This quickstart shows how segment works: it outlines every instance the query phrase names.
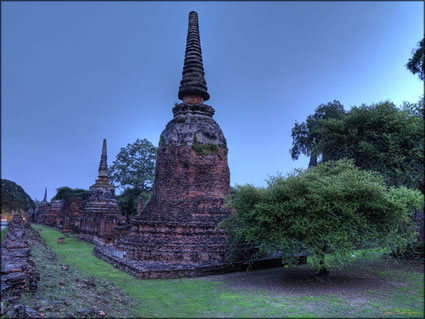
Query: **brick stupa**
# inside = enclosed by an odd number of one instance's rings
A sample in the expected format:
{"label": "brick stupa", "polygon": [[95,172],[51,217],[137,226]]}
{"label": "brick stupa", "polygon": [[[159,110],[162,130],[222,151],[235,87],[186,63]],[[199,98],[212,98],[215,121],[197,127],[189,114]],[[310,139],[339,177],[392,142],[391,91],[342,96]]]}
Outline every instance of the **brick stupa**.
{"label": "brick stupa", "polygon": [[183,102],[175,106],[172,111],[174,116],[161,134],[156,166],[152,197],[146,208],[125,227],[122,227],[121,233],[114,247],[96,247],[94,251],[95,255],[112,263],[140,278],[172,278],[205,275],[224,271],[229,265],[224,258],[227,247],[225,232],[215,229],[219,221],[230,214],[230,210],[224,207],[224,199],[230,190],[230,176],[227,159],[227,147],[226,140],[220,127],[213,119],[214,108],[203,103],[210,97],[205,79],[200,42],[197,12],[191,11],[189,15],[189,22],[183,74],[179,89],[178,96]]}
{"label": "brick stupa", "polygon": [[[106,139],[104,139],[103,144],[101,158],[98,173],[98,178],[93,186],[91,186],[89,190],[89,197],[84,207],[80,222],[80,238],[89,241],[93,242],[99,245],[110,244],[114,242],[117,232],[114,227],[125,220],[125,218],[121,213],[118,205],[115,199],[115,188],[110,182],[108,174],[107,160]],[[77,210],[70,208],[70,211]]]}
{"label": "brick stupa", "polygon": [[46,186],[45,191],[43,201],[39,203],[36,203],[36,206],[34,214],[35,214],[35,222],[37,223],[44,224],[49,214],[50,208],[47,201],[47,188]]}

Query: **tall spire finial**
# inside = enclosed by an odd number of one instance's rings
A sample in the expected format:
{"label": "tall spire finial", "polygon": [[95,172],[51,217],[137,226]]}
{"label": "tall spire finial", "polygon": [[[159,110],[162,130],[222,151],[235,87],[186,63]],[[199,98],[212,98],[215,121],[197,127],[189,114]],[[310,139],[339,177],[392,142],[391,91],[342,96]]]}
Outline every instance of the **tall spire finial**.
{"label": "tall spire finial", "polygon": [[101,158],[99,168],[99,178],[109,177],[108,176],[107,157],[107,151],[106,142],[106,138],[105,140],[104,138],[103,143]]}
{"label": "tall spire finial", "polygon": [[45,190],[43,202],[47,202],[47,188],[46,186]]}
{"label": "tall spire finial", "polygon": [[187,40],[183,72],[183,77],[180,83],[178,98],[188,103],[192,101],[196,101],[201,103],[209,99],[208,89],[204,77],[204,72],[201,49],[198,22],[198,14],[194,11],[189,12],[189,18]]}

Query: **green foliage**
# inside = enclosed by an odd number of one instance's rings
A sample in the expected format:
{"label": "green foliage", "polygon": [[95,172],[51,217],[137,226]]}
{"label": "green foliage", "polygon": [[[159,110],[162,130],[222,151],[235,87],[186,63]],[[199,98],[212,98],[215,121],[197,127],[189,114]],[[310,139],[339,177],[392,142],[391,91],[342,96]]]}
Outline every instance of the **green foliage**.
{"label": "green foliage", "polygon": [[425,55],[425,38],[418,43],[417,49],[412,50],[412,56],[409,60],[406,66],[413,74],[418,74],[419,79],[423,81],[424,79],[425,56]]}
{"label": "green foliage", "polygon": [[133,144],[129,144],[124,148],[121,149],[116,158],[109,169],[109,174],[112,182],[116,183],[120,188],[124,189],[129,187],[132,188],[137,188],[144,192],[146,191],[150,191],[154,180],[154,174],[156,159],[157,149],[151,142],[146,139],[137,139]]}
{"label": "green foliage", "polygon": [[198,154],[202,155],[219,154],[219,146],[216,144],[202,144],[196,143],[198,144],[193,143],[192,145],[192,149],[194,149]]}
{"label": "green foliage", "polygon": [[85,202],[88,200],[89,192],[90,191],[78,188],[73,189],[69,187],[63,186],[64,187],[57,188],[57,192],[55,196],[52,198],[52,202],[54,200],[66,200],[64,201],[70,200],[76,198],[78,198]]}
{"label": "green foliage", "polygon": [[349,112],[345,112],[338,101],[316,108],[315,114],[309,116],[306,121],[300,124],[296,123],[292,130],[293,144],[291,151],[292,158],[297,159],[300,154],[313,157],[321,156],[322,162],[330,160],[337,160],[345,158],[353,159],[358,167],[378,172],[384,176],[388,185],[399,186],[403,185],[410,188],[423,189],[424,185],[424,126],[423,115],[424,105],[423,98],[417,103],[404,103],[402,108],[397,108],[392,102],[385,102],[368,106],[353,107]]}
{"label": "green foliage", "polygon": [[228,199],[228,205],[235,211],[230,217],[220,223],[219,227],[225,229],[229,235],[231,247],[235,257],[238,247],[258,247],[260,255],[281,251],[283,261],[292,265],[297,261],[291,255],[307,250],[309,255],[318,260],[317,267],[319,272],[327,267],[325,254],[331,252],[334,256],[335,261],[342,265],[352,253],[355,248],[373,242],[382,246],[395,247],[404,247],[415,238],[415,227],[412,221],[411,212],[415,207],[423,207],[423,199],[419,191],[410,190],[404,187],[387,189],[383,178],[376,173],[357,168],[352,161],[341,160],[326,162],[307,170],[297,170],[285,178],[281,176],[272,177],[268,182],[268,188],[257,188],[251,185],[237,186]]}
{"label": "green foliage", "polygon": [[176,119],[176,122],[179,123],[183,123],[187,120],[186,119],[185,117],[180,117]]}
{"label": "green foliage", "polygon": [[291,150],[291,155],[293,159],[298,159],[299,155],[303,154],[310,157],[310,166],[315,166],[317,163],[317,159],[322,153],[319,147],[323,137],[321,133],[321,122],[325,120],[331,120],[337,127],[345,113],[343,105],[339,101],[335,100],[325,105],[323,103],[317,107],[314,114],[308,116],[305,122],[300,123],[296,122],[292,130],[293,146]]}
{"label": "green foliage", "polygon": [[5,179],[1,179],[1,213],[10,213],[13,211],[19,212],[23,212],[35,207],[35,205],[33,201],[30,197],[24,190],[21,186],[17,185],[15,182]]}
{"label": "green foliage", "polygon": [[[220,157],[220,147],[216,144],[211,144],[213,143],[207,144],[199,144],[197,138],[196,133],[193,138],[192,149],[196,151],[198,154],[203,155],[218,154]],[[227,153],[227,146],[226,144],[225,149],[226,155]]]}
{"label": "green foliage", "polygon": [[8,229],[7,225],[6,227],[1,230],[0,238],[0,242],[1,242],[5,239]]}
{"label": "green foliage", "polygon": [[151,192],[146,191],[144,192],[137,188],[126,188],[122,194],[117,196],[116,197],[117,202],[120,207],[121,212],[125,215],[128,216],[136,215],[139,201],[139,199],[143,199],[143,208],[145,208],[151,197]]}

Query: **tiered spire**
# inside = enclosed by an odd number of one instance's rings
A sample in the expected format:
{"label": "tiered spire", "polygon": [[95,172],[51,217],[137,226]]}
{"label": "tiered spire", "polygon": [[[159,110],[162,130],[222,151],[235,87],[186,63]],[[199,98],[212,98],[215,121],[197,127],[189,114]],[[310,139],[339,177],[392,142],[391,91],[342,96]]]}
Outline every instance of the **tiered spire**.
{"label": "tiered spire", "polygon": [[101,158],[99,168],[99,173],[98,177],[101,178],[108,178],[107,156],[107,151],[106,140],[105,138],[103,141],[103,144]]}
{"label": "tiered spire", "polygon": [[204,77],[204,72],[201,49],[198,22],[198,13],[192,10],[189,14],[189,19],[186,50],[183,71],[183,77],[180,83],[178,98],[184,101],[184,97],[192,96],[201,97],[205,101],[209,99],[208,89]]}
{"label": "tiered spire", "polygon": [[47,202],[47,188],[46,186],[43,200],[43,202]]}

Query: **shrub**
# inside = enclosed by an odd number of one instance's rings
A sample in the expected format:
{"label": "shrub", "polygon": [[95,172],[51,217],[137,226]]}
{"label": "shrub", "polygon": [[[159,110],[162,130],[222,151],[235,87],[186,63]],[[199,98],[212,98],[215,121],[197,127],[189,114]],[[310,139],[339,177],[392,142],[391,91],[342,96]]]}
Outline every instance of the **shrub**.
{"label": "shrub", "polygon": [[227,203],[235,211],[232,215],[220,223],[219,227],[225,229],[229,235],[231,249],[230,253],[233,258],[238,258],[238,249],[242,247],[257,247],[262,255],[281,250],[283,263],[296,264],[295,255],[306,250],[309,255],[315,257],[318,274],[327,274],[326,253],[333,253],[335,262],[341,267],[358,245],[364,245],[370,242],[375,242],[383,247],[404,247],[415,238],[415,227],[410,216],[413,208],[423,206],[423,199],[419,191],[410,190],[405,187],[387,189],[382,176],[374,172],[362,170],[356,167],[352,161],[341,160],[326,162],[307,170],[298,170],[286,177],[278,176],[270,178],[267,188],[257,188],[251,185],[237,186],[228,199]]}

